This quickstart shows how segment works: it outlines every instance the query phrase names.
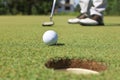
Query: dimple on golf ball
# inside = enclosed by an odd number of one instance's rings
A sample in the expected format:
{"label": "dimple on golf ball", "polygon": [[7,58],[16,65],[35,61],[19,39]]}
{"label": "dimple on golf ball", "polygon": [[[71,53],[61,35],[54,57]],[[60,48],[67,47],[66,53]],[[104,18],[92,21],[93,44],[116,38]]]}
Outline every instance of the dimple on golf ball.
{"label": "dimple on golf ball", "polygon": [[43,42],[48,45],[53,45],[57,43],[58,37],[57,33],[53,30],[50,30],[46,31],[43,35]]}

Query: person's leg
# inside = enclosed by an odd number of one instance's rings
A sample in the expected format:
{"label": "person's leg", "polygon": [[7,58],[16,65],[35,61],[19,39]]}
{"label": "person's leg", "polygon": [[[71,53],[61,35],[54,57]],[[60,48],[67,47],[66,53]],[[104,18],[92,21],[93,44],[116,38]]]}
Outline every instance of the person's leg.
{"label": "person's leg", "polygon": [[90,18],[86,18],[86,19],[80,21],[81,24],[84,25],[104,25],[103,20],[103,11],[105,11],[107,3],[107,0],[93,0],[93,5],[90,10],[90,13],[91,17]]}
{"label": "person's leg", "polygon": [[84,13],[88,13],[88,8],[90,0],[80,0],[79,3],[81,11],[79,11],[83,14]]}
{"label": "person's leg", "polygon": [[93,0],[93,7],[91,7],[90,11],[90,15],[94,15],[95,14],[96,15],[103,16],[103,11],[105,11],[107,3],[107,0]]}
{"label": "person's leg", "polygon": [[71,19],[68,19],[68,23],[73,23],[71,24],[79,23],[80,22],[80,18],[81,19],[87,18],[88,9],[89,1],[91,0],[79,0],[80,10],[80,12],[81,14],[75,18]]}

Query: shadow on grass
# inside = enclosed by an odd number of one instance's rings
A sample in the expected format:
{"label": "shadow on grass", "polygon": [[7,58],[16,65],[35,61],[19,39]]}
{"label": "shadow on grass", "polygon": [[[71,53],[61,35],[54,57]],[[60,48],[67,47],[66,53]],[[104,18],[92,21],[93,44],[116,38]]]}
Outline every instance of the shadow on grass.
{"label": "shadow on grass", "polygon": [[119,23],[117,24],[118,23],[114,24],[116,23],[111,23],[111,24],[99,25],[95,25],[94,26],[92,25],[87,26],[89,25],[85,26],[87,27],[120,27],[120,24]]}
{"label": "shadow on grass", "polygon": [[62,43],[57,43],[53,45],[50,46],[64,46],[66,44]]}
{"label": "shadow on grass", "polygon": [[105,24],[105,26],[109,26],[113,27],[118,26],[120,27],[120,23],[115,23],[117,24],[114,23],[112,24]]}

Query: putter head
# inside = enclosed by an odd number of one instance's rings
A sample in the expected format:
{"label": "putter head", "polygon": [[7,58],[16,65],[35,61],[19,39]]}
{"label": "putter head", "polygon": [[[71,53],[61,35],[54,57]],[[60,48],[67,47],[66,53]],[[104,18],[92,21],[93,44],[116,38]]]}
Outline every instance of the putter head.
{"label": "putter head", "polygon": [[54,22],[52,21],[48,22],[45,22],[41,25],[44,26],[50,26],[54,25]]}

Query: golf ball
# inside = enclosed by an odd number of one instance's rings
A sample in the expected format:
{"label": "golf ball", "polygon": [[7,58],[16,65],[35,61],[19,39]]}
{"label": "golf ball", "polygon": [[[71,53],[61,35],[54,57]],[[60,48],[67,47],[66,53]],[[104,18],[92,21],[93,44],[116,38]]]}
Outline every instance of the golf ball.
{"label": "golf ball", "polygon": [[53,45],[57,43],[58,37],[57,33],[53,30],[50,30],[46,31],[43,35],[43,42],[48,45]]}

